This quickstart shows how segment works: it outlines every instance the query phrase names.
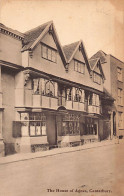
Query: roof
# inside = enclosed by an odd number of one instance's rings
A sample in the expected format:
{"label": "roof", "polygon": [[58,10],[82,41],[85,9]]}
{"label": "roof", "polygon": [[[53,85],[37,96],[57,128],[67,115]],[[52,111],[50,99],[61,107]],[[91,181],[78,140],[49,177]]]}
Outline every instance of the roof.
{"label": "roof", "polygon": [[100,50],[89,59],[93,59],[100,58],[101,63],[105,63],[106,61],[106,56],[107,54],[101,50]]}
{"label": "roof", "polygon": [[100,61],[100,58],[97,58],[93,59],[89,59],[89,63],[92,70],[94,68],[98,61],[99,59]]}
{"label": "roof", "polygon": [[76,42],[75,42],[68,45],[63,46],[63,48],[67,61],[68,65],[70,63],[74,56],[77,50],[80,48],[80,49],[82,52],[84,56],[85,62],[87,66],[89,73],[91,71],[87,55],[84,45],[83,41],[81,40]]}
{"label": "roof", "polygon": [[75,50],[79,43],[79,41],[72,43],[68,45],[63,46],[63,48],[67,61],[69,61]]}
{"label": "roof", "polygon": [[50,21],[48,22],[43,24],[39,26],[28,31],[23,34],[25,34],[23,42],[23,47],[22,51],[24,51],[30,49],[30,48],[41,34],[45,29],[48,25],[52,24],[52,21]]}
{"label": "roof", "polygon": [[14,29],[8,27],[1,23],[0,24],[0,28],[12,33],[17,35],[23,38],[24,38],[24,34],[16,30],[12,30]]}
{"label": "roof", "polygon": [[98,63],[99,61],[99,68],[102,74],[102,75],[104,78],[105,80],[105,74],[104,76],[103,67],[102,69],[100,58],[96,58],[92,59],[89,59],[89,62],[91,70],[94,70],[96,66]]}

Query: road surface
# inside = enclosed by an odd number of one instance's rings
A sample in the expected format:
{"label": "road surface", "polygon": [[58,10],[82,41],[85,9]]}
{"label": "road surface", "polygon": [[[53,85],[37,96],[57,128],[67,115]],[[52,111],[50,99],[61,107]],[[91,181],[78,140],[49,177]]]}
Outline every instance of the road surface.
{"label": "road surface", "polygon": [[31,160],[22,161],[3,165],[0,166],[0,196],[55,196],[74,196],[78,195],[80,196],[84,195],[89,196],[107,196],[111,195],[120,196],[124,196],[124,144],[117,144],[101,147],[73,152],[55,155],[53,156],[38,158]]}

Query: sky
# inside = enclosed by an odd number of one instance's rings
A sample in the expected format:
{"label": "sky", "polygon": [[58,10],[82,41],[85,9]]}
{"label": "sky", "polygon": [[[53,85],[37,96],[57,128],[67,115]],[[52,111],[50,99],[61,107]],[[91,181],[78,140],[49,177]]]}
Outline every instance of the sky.
{"label": "sky", "polygon": [[87,54],[89,58],[99,50],[103,50],[105,53],[114,55],[121,60],[124,61],[124,1],[122,0],[0,0],[0,22],[9,27],[17,30],[21,32],[24,32],[42,24],[48,21],[53,20],[61,43],[63,45],[69,44],[79,40],[83,40]]}

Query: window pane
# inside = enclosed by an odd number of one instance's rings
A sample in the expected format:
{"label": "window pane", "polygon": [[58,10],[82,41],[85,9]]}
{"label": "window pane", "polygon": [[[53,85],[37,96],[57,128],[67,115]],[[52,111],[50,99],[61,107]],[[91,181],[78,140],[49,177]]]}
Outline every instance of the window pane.
{"label": "window pane", "polygon": [[56,62],[56,51],[52,50],[52,61],[55,62]]}
{"label": "window pane", "polygon": [[78,71],[78,63],[79,62],[75,61],[75,71]]}
{"label": "window pane", "polygon": [[42,122],[42,128],[41,126],[42,130],[42,135],[46,135],[46,122]]}
{"label": "window pane", "polygon": [[50,89],[49,85],[49,81],[47,81],[45,85],[45,91],[48,96],[49,94]]}
{"label": "window pane", "polygon": [[54,94],[54,85],[51,81],[50,84],[50,90],[49,94],[52,96],[54,96],[55,92]]}
{"label": "window pane", "polygon": [[47,47],[42,45],[42,57],[47,58]]}
{"label": "window pane", "polygon": [[85,73],[84,72],[85,67],[84,64],[81,64],[81,73]]}
{"label": "window pane", "polygon": [[52,60],[52,50],[48,48],[48,59],[51,60]]}
{"label": "window pane", "polygon": [[40,122],[36,122],[36,135],[41,135],[41,131]]}
{"label": "window pane", "polygon": [[30,134],[31,136],[35,136],[35,122],[30,122]]}
{"label": "window pane", "polygon": [[34,94],[39,94],[39,78],[37,79],[33,79],[33,90]]}

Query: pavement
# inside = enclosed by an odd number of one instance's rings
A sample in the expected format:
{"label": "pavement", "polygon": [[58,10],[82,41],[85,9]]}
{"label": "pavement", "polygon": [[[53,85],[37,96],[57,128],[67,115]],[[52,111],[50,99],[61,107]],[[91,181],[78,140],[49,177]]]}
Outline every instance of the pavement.
{"label": "pavement", "polygon": [[96,148],[110,145],[116,145],[120,143],[124,143],[124,139],[121,140],[115,139],[111,140],[104,140],[100,142],[94,142],[85,144],[80,146],[70,147],[57,148],[46,151],[41,151],[33,153],[21,153],[10,155],[5,157],[1,157],[0,160],[0,165],[2,165],[16,162],[28,160],[39,158],[43,158],[49,156],[54,156],[58,154],[60,154],[74,152],[78,151],[87,150],[92,148]]}

